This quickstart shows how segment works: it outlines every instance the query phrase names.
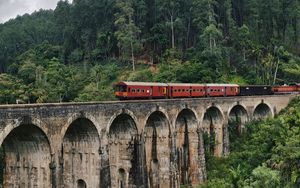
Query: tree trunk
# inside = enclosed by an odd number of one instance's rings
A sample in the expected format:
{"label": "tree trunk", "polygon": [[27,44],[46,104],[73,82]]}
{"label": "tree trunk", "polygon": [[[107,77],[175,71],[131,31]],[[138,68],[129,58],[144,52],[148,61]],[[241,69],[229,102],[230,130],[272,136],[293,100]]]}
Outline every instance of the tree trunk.
{"label": "tree trunk", "polygon": [[171,25],[172,39],[172,47],[174,50],[175,46],[175,41],[174,30],[174,26],[173,15],[171,15]]}
{"label": "tree trunk", "polygon": [[277,60],[277,63],[274,75],[273,85],[275,85],[276,81],[277,75],[279,64],[279,57]]}
{"label": "tree trunk", "polygon": [[130,44],[131,44],[131,55],[132,61],[133,71],[135,71],[135,60],[134,56],[133,45],[132,40]]}

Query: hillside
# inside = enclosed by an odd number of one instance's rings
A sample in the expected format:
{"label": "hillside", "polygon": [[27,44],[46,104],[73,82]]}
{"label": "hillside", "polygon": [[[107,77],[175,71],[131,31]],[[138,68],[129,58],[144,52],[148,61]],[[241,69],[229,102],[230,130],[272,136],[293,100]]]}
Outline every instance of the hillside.
{"label": "hillside", "polygon": [[251,188],[263,187],[268,188],[283,187],[287,188],[300,187],[300,181],[299,161],[300,157],[300,128],[300,99],[299,97],[290,102],[289,106],[285,109],[274,119],[269,119],[264,121],[252,122],[246,125],[247,129],[246,133],[241,136],[235,134],[235,127],[234,123],[230,125],[231,145],[231,154],[227,157],[221,158],[217,158],[207,155],[208,183],[200,187],[205,188],[232,188],[232,187],[236,188],[240,187]]}
{"label": "hillside", "polygon": [[109,100],[114,99],[111,86],[113,81],[122,80],[173,82],[215,82],[259,84],[278,84],[300,82],[300,2],[296,0],[280,0],[272,1],[252,0],[246,1],[238,0],[90,0],[74,0],[72,4],[67,1],[60,1],[55,10],[41,10],[30,15],[21,16],[0,25],[0,103],[15,103],[16,100],[27,103]]}

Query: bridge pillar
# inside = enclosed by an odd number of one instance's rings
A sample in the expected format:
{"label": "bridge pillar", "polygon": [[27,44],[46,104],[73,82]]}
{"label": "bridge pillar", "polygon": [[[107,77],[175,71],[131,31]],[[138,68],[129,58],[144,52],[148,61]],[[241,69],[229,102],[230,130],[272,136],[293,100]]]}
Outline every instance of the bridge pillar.
{"label": "bridge pillar", "polygon": [[[226,156],[229,154],[230,150],[229,143],[230,145],[229,141],[230,143],[229,138],[229,132],[228,128],[229,124],[227,123],[228,121],[228,117],[225,117],[224,120],[223,129],[222,127],[223,135],[223,155]],[[224,114],[226,114],[225,112]]]}

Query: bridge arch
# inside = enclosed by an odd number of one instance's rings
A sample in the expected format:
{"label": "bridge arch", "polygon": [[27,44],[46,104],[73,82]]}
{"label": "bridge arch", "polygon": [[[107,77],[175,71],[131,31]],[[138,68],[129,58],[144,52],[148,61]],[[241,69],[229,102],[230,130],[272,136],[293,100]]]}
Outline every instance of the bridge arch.
{"label": "bridge arch", "polygon": [[[172,123],[172,127],[174,127],[174,131],[176,128],[176,123],[178,122],[176,122],[179,116],[180,115],[181,115],[183,111],[190,111],[190,113],[192,113],[195,117],[197,121],[197,129],[199,125],[199,118],[197,113],[195,109],[188,107],[182,107],[184,108],[180,108],[177,113],[175,119],[173,119]],[[172,128],[170,129],[172,130]]]}
{"label": "bridge arch", "polygon": [[69,187],[71,188],[79,186],[77,180],[81,180],[87,184],[92,187],[100,187],[100,156],[99,152],[100,146],[100,136],[96,126],[92,121],[88,119],[83,116],[77,116],[78,118],[74,120],[69,126],[64,135],[62,144],[61,149],[61,158],[63,166],[61,166],[61,176],[63,181],[64,187],[68,188]]}
{"label": "bridge arch", "polygon": [[27,116],[24,117],[19,119],[18,118],[17,122],[10,124],[5,131],[9,130],[11,131],[5,132],[5,136],[1,142],[4,150],[5,172],[3,182],[4,187],[19,186],[27,188],[35,186],[43,188],[50,187],[52,181],[50,165],[52,161],[51,149],[51,145],[46,132],[41,121],[35,118],[31,118]]}
{"label": "bridge arch", "polygon": [[132,119],[133,122],[137,131],[139,132],[138,127],[137,121],[138,122],[136,117],[133,112],[127,109],[120,109],[119,111],[111,116],[107,124],[106,129],[106,134],[109,135],[110,130],[113,123],[116,119],[118,117],[121,115],[127,115],[128,118]]}
{"label": "bridge arch", "polygon": [[[84,113],[75,113],[68,117],[67,121],[63,126],[61,130],[61,131],[60,135],[64,135],[61,137],[61,141],[58,143],[62,143],[65,135],[68,129],[69,129],[73,122],[74,122],[79,119],[86,119],[92,123],[95,127],[96,128],[99,135],[101,135],[101,127],[97,120],[96,120],[94,116]],[[99,139],[100,141],[100,138]]]}
{"label": "bridge arch", "polygon": [[273,112],[270,104],[266,103],[263,101],[258,104],[257,104],[253,110],[253,119],[264,119],[268,117],[274,117],[274,112]]}
{"label": "bridge arch", "polygon": [[198,134],[198,123],[197,114],[193,110],[188,108],[183,108],[178,114],[175,123],[175,146],[176,150],[175,152],[175,156],[176,161],[174,161],[178,167],[179,180],[180,184],[185,185],[195,185],[199,182],[201,182],[200,178],[199,169],[201,168],[199,165],[200,158],[198,149],[200,144],[199,141],[199,136],[203,136]]}
{"label": "bridge arch", "polygon": [[238,103],[236,104],[234,104],[228,111],[228,124],[232,123],[236,124],[236,126],[237,130],[235,130],[237,134],[243,133],[242,132],[244,128],[244,126],[249,120],[249,114],[246,107],[242,104]]}
{"label": "bridge arch", "polygon": [[200,120],[200,128],[203,129],[204,132],[208,132],[209,133],[210,126],[207,125],[210,125],[212,122],[213,125],[217,125],[219,126],[214,128],[222,128],[225,118],[224,114],[221,108],[222,107],[220,107],[216,105],[212,105],[207,108],[206,109],[202,115],[201,119]]}
{"label": "bridge arch", "polygon": [[161,185],[166,185],[166,187],[170,187],[170,181],[165,178],[170,176],[170,160],[169,158],[171,154],[170,143],[170,123],[167,114],[159,110],[156,110],[150,114],[147,118],[145,126],[143,131],[143,135],[145,142],[145,152],[146,166],[148,166],[147,173],[150,181],[150,185],[154,187]]}
{"label": "bridge arch", "polygon": [[12,122],[10,122],[6,125],[1,133],[0,140],[0,144],[1,146],[3,142],[8,135],[16,128],[17,128],[22,125],[27,124],[32,124],[34,125],[42,131],[47,137],[47,139],[50,145],[51,153],[55,152],[54,151],[53,145],[51,144],[51,140],[49,139],[47,135],[48,131],[46,124],[44,122],[37,118],[27,116],[23,116],[23,117],[17,119]]}
{"label": "bridge arch", "polygon": [[[118,187],[121,181],[122,186],[127,187],[138,187],[137,184],[140,183],[138,178],[140,174],[135,173],[138,168],[132,164],[139,164],[139,158],[141,153],[137,154],[138,150],[138,131],[136,121],[133,116],[127,113],[123,109],[123,113],[118,113],[114,118],[110,124],[107,136],[108,136],[109,163],[109,167],[108,171],[112,174],[111,179],[106,181],[110,181],[112,187]],[[118,176],[121,168],[122,170],[122,176]]]}
{"label": "bridge arch", "polygon": [[[206,143],[205,144],[211,152],[212,152],[217,156],[221,156],[223,152],[223,137],[224,119],[225,121],[224,115],[220,107],[214,105],[209,107],[208,107],[203,115],[201,126],[201,128],[204,132],[208,133],[209,136],[210,134],[210,139],[213,138],[214,140],[214,146],[211,146]],[[212,135],[215,137],[211,137]],[[211,143],[211,142],[212,141],[208,142]]]}

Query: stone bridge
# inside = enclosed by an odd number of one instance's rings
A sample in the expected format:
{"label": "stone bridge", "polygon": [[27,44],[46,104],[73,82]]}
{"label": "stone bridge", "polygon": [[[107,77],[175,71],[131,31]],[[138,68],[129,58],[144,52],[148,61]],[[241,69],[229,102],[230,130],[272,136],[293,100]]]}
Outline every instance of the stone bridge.
{"label": "stone bridge", "polygon": [[273,116],[288,104],[295,95],[282,95],[280,96],[261,96],[189,99],[160,100],[84,103],[39,104],[27,105],[8,105],[0,106],[0,142],[4,155],[3,187],[8,188],[82,188],[111,187],[115,188],[138,187],[169,187],[178,187],[182,184],[196,185],[206,181],[206,171],[204,143],[203,135],[214,135],[214,147],[212,151],[215,155],[220,156],[229,152],[228,120],[233,119],[238,121],[241,127],[249,120]]}

